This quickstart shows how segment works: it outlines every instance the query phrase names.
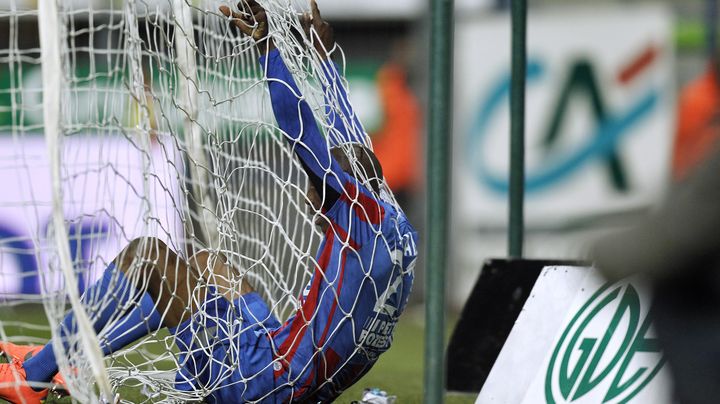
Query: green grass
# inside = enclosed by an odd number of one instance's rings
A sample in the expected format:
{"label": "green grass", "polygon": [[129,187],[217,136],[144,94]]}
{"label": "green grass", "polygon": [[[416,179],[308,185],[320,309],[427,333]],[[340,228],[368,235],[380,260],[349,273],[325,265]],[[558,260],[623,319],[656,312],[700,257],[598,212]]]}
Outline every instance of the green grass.
{"label": "green grass", "polygon": [[[422,313],[415,311],[409,311],[402,318],[395,330],[393,344],[391,348],[381,356],[377,363],[360,381],[346,391],[336,402],[341,403],[347,403],[360,398],[364,388],[377,387],[388,392],[388,394],[397,396],[399,404],[412,403],[422,403],[424,388],[423,374],[424,370],[424,328],[422,322]],[[464,404],[475,403],[476,395],[454,394],[446,394],[446,404]]]}
{"label": "green grass", "polygon": [[[362,379],[343,394],[336,402],[347,403],[361,398],[363,389],[373,387],[379,388],[398,398],[397,403],[422,403],[424,387],[423,376],[424,330],[422,323],[422,312],[409,310],[397,326],[392,347],[382,356],[372,370]],[[38,305],[22,305],[12,307],[0,306],[0,330],[6,336],[29,336],[43,340],[50,338],[42,307]],[[121,388],[119,392],[123,399],[134,402],[146,400],[138,388]],[[475,395],[448,394],[445,401],[449,404],[465,404],[474,403]],[[51,398],[45,402],[63,404],[73,402],[68,398]],[[46,328],[38,329],[17,324],[21,322]]]}

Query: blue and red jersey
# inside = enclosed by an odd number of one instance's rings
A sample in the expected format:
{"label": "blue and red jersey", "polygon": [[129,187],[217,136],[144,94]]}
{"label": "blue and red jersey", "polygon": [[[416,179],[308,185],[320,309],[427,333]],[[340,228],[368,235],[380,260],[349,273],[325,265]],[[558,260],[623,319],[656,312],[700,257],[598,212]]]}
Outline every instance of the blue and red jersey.
{"label": "blue and red jersey", "polygon": [[[380,198],[353,176],[343,171],[332,157],[325,137],[320,130],[310,107],[304,99],[278,51],[274,50],[259,59],[266,72],[273,110],[279,126],[323,200],[323,214],[330,223],[316,257],[316,267],[302,298],[299,310],[281,326],[268,332],[273,350],[276,401],[331,401],[369,370],[381,354],[390,347],[394,328],[407,302],[413,281],[413,270],[417,254],[417,234],[401,210]],[[329,113],[329,124],[344,140],[357,140],[362,128],[351,108],[335,67],[330,61],[323,66],[326,76],[339,97],[344,121]]]}

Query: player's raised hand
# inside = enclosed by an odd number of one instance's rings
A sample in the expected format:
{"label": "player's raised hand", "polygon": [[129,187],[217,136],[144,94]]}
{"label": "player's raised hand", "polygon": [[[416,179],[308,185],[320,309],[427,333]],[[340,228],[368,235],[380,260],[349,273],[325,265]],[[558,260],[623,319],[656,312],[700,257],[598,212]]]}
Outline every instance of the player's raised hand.
{"label": "player's raised hand", "polygon": [[[255,40],[259,50],[263,53],[269,52],[275,46],[268,35],[269,29],[267,15],[263,7],[254,0],[241,0],[237,5],[238,13],[224,5],[219,7],[220,12],[225,16],[230,18],[232,23],[245,35],[249,36]],[[266,46],[261,46],[264,41]]]}
{"label": "player's raised hand", "polygon": [[310,0],[311,9],[311,13],[305,13],[300,18],[301,24],[306,34],[310,39],[315,49],[323,60],[327,60],[335,45],[334,32],[332,26],[322,18],[316,0]]}

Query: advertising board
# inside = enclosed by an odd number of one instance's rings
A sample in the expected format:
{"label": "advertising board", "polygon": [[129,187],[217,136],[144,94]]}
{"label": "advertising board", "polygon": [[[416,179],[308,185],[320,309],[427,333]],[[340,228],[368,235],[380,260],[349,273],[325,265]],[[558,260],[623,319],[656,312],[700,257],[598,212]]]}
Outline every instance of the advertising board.
{"label": "advertising board", "polygon": [[[574,267],[547,267],[542,272],[522,310],[477,400],[477,404],[484,403],[622,403],[626,402],[659,404],[673,402],[668,368],[659,343],[654,334],[648,292],[635,280],[609,284],[593,269]],[[515,382],[508,384],[509,378]]]}
{"label": "advertising board", "polygon": [[[528,23],[528,55],[526,113],[526,222],[531,227],[571,221],[585,217],[646,206],[660,195],[668,181],[674,126],[674,110],[672,24],[669,12],[661,5],[622,5],[546,8],[530,13]],[[454,206],[456,222],[463,227],[502,226],[506,223],[509,161],[510,20],[503,16],[458,18],[456,36],[454,171]]]}
{"label": "advertising board", "polygon": [[[180,240],[183,233],[179,215],[173,205],[179,201],[177,179],[173,169],[183,166],[158,145],[154,146],[149,159],[145,160],[133,142],[121,136],[79,136],[65,138],[63,196],[71,256],[78,272],[87,274],[79,279],[80,289],[92,281],[130,240],[143,236],[155,236],[167,242]],[[13,296],[56,290],[61,284],[59,272],[49,270],[54,240],[48,239],[52,197],[48,154],[44,138],[40,135],[26,135],[22,137],[6,135],[0,137],[0,239],[0,295]],[[153,166],[153,176],[143,177],[143,168],[147,163]]]}

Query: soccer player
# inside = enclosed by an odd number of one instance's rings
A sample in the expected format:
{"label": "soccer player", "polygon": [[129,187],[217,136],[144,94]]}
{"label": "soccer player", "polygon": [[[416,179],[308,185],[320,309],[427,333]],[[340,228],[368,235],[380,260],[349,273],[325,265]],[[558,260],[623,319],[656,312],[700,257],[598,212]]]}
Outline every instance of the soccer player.
{"label": "soccer player", "polygon": [[[185,261],[158,239],[146,238],[132,241],[107,268],[101,280],[87,290],[82,299],[89,306],[103,296],[112,296],[93,314],[93,326],[100,335],[103,352],[109,354],[162,327],[169,328],[181,353],[175,386],[179,390],[202,392],[208,402],[329,402],[368,371],[382,353],[390,347],[394,327],[405,306],[412,285],[417,236],[402,212],[381,198],[382,170],[372,151],[359,144],[350,145],[350,158],[341,147],[329,148],[313,116],[269,35],[266,13],[254,0],[243,1],[239,14],[223,6],[221,10],[243,34],[253,37],[261,54],[260,63],[265,68],[274,115],[311,181],[306,195],[312,210],[323,213],[315,221],[325,235],[316,257],[317,266],[301,298],[301,308],[281,325],[258,294],[243,282],[239,298],[233,279],[238,272],[221,256],[202,251]],[[13,402],[37,402],[47,394],[46,384],[56,378],[58,370],[52,346],[28,347],[5,343],[0,347],[13,361],[0,367],[0,397]],[[324,60],[324,72],[332,84],[340,78],[326,51],[335,46],[330,26],[321,18],[317,5],[312,1],[312,15],[303,18]],[[340,85],[334,87],[343,101],[343,115],[350,117],[351,130],[338,118],[328,122],[346,139],[352,139],[352,130],[361,128]],[[60,326],[60,337],[69,337],[77,332],[72,311]]]}

